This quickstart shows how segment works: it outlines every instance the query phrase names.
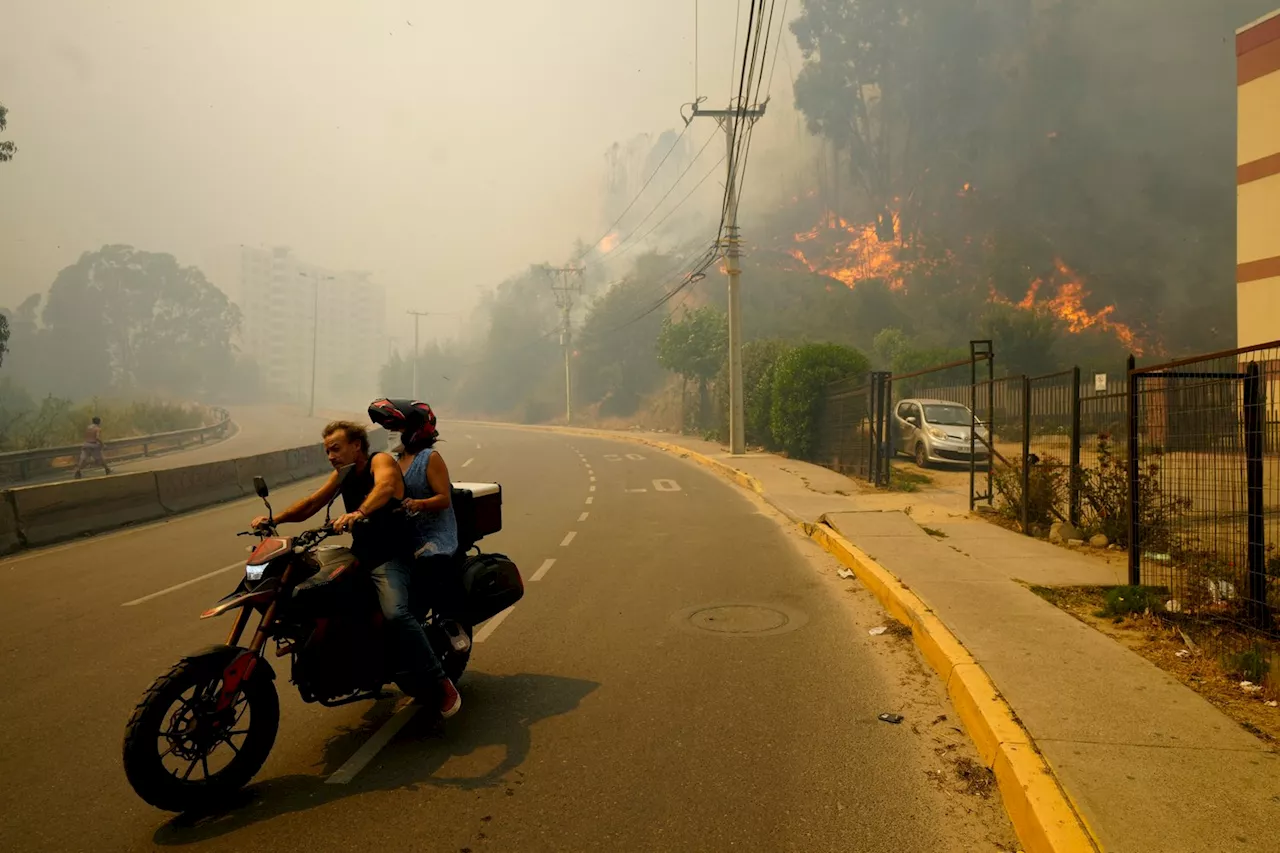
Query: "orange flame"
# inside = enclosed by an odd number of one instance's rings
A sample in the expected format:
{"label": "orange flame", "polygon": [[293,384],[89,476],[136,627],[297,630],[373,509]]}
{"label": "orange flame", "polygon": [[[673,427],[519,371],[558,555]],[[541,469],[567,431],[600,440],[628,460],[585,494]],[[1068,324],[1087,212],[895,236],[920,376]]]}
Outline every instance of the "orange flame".
{"label": "orange flame", "polygon": [[905,289],[907,275],[914,271],[953,260],[949,253],[944,261],[928,261],[911,255],[911,247],[903,240],[899,213],[891,213],[894,236],[890,241],[880,241],[875,222],[854,225],[831,211],[826,211],[818,226],[809,231],[793,234],[792,241],[797,244],[819,241],[829,249],[817,249],[827,256],[820,261],[812,261],[797,248],[784,250],[810,271],[839,281],[848,287],[854,287],[860,280],[881,279],[894,291]]}
{"label": "orange flame", "polygon": [[602,239],[599,245],[602,253],[607,254],[613,251],[619,243],[619,233],[615,231]]}
{"label": "orange flame", "polygon": [[1039,292],[1045,283],[1040,277],[1031,282],[1023,299],[1015,303],[991,290],[991,302],[1014,306],[1023,310],[1050,314],[1064,321],[1068,332],[1078,334],[1093,328],[1110,333],[1137,356],[1143,355],[1143,345],[1134,331],[1126,324],[1110,319],[1116,309],[1113,304],[1091,313],[1083,304],[1090,292],[1080,280],[1080,276],[1060,259],[1055,259],[1056,272],[1062,280],[1052,297],[1038,301]]}

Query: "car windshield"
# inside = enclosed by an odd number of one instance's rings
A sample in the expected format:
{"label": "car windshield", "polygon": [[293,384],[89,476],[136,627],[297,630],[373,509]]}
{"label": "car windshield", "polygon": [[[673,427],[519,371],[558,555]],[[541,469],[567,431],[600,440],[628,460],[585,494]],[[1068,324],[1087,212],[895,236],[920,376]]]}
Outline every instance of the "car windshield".
{"label": "car windshield", "polygon": [[926,421],[932,425],[971,426],[971,414],[967,408],[956,405],[926,405],[924,408]]}

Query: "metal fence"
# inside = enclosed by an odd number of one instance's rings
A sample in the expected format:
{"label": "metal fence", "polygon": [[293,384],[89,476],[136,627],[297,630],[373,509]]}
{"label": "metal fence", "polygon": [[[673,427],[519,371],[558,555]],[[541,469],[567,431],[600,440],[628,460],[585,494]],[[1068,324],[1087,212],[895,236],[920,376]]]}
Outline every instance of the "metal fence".
{"label": "metal fence", "polygon": [[1023,532],[1034,535],[1060,519],[1085,534],[1099,534],[1128,551],[1130,584],[1154,588],[1164,609],[1240,676],[1265,681],[1280,657],[1280,341],[1135,369],[1132,357],[1122,372],[1082,375],[1078,367],[1038,377],[994,375],[994,354],[989,341],[973,341],[969,360],[889,377],[873,392],[888,403],[873,405],[870,378],[832,385],[824,436],[838,469],[887,485],[889,457],[913,449],[902,445],[895,410],[905,398],[941,400],[969,406],[975,435],[987,428],[989,458],[969,457],[971,507],[982,501],[1020,522]]}
{"label": "metal fence", "polygon": [[818,432],[815,459],[825,466],[850,476],[861,478],[878,485],[888,485],[891,436],[887,432],[887,411],[889,404],[889,375],[884,372],[872,372],[831,383],[826,390],[822,420]]}
{"label": "metal fence", "polygon": [[1136,450],[1128,459],[1129,570],[1131,583],[1166,588],[1171,610],[1192,614],[1202,621],[1231,623],[1280,637],[1276,616],[1280,603],[1280,445],[1276,440],[1280,427],[1280,341],[1130,371],[1128,441]]}
{"label": "metal fence", "polygon": [[[104,442],[104,458],[109,462],[117,462],[180,449],[192,444],[202,444],[209,440],[224,437],[231,424],[229,414],[223,409],[214,407],[215,423],[200,427],[112,440]],[[0,482],[21,482],[43,475],[71,468],[79,458],[83,445],[75,445],[0,453]]]}

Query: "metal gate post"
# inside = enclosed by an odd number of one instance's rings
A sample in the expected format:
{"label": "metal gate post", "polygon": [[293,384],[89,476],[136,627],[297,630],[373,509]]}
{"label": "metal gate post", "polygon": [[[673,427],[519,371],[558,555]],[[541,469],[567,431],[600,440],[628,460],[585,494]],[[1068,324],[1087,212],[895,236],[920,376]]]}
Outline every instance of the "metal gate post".
{"label": "metal gate post", "polygon": [[1270,618],[1268,614],[1263,481],[1264,425],[1263,395],[1259,364],[1251,361],[1246,368],[1243,386],[1244,439],[1246,463],[1248,600],[1249,615],[1255,626],[1264,630],[1269,628]]}
{"label": "metal gate post", "polygon": [[1129,515],[1128,522],[1129,537],[1128,565],[1130,585],[1136,586],[1141,584],[1140,500],[1139,419],[1140,398],[1139,391],[1140,376],[1135,371],[1136,364],[1134,356],[1130,355],[1127,361],[1127,392],[1128,450],[1127,454]]}

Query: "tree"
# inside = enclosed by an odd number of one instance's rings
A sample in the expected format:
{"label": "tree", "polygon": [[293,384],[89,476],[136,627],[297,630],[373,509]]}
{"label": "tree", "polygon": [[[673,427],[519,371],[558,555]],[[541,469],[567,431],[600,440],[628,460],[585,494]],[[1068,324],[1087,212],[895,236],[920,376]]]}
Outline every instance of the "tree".
{"label": "tree", "polygon": [[663,314],[661,310],[650,311],[667,283],[661,276],[670,266],[671,259],[647,254],[637,261],[635,272],[606,291],[592,303],[576,340],[578,353],[575,396],[581,401],[600,401],[600,415],[622,416],[634,413],[645,395],[655,390],[665,378],[653,344],[662,327]]}
{"label": "tree", "polygon": [[[12,159],[18,149],[15,143],[7,140],[5,141],[0,141],[0,162],[6,162]],[[0,132],[6,131],[7,126],[7,119],[8,109],[0,102]]]}
{"label": "tree", "polygon": [[671,317],[664,318],[657,342],[658,362],[665,368],[680,375],[685,382],[692,380],[698,384],[698,426],[706,429],[710,412],[708,384],[718,372],[727,352],[728,342],[727,315],[710,306],[689,311],[679,322],[673,322]]}
{"label": "tree", "polygon": [[189,397],[219,389],[227,382],[234,359],[230,338],[240,322],[240,310],[196,268],[180,266],[172,255],[144,252],[125,245],[111,245],[93,253],[84,253],[77,263],[62,270],[50,288],[42,315],[50,351],[58,353],[60,363],[75,365],[76,377],[70,377],[72,396],[85,396],[108,387],[161,391]]}
{"label": "tree", "polygon": [[7,314],[0,314],[0,365],[3,364],[4,357],[9,351],[8,343],[10,338],[10,329]]}
{"label": "tree", "polygon": [[801,12],[791,26],[806,62],[795,82],[796,106],[805,115],[810,132],[829,138],[838,152],[847,154],[852,177],[875,215],[878,236],[884,242],[895,238],[894,212],[902,208],[904,233],[913,236],[919,225],[919,216],[942,186],[951,194],[965,178],[958,178],[983,151],[985,118],[998,100],[1001,78],[993,72],[998,30],[991,21],[1004,7],[1021,5],[1017,0],[803,0]]}
{"label": "tree", "polygon": [[[535,421],[543,419],[529,414],[534,396],[551,387],[548,383],[559,374],[561,397],[563,393],[563,370],[556,370],[560,360],[556,330],[560,322],[544,267],[532,265],[523,272],[504,281],[487,297],[479,312],[487,318],[487,328],[478,347],[479,357],[467,363],[465,379],[460,381],[456,399],[458,404],[478,413],[495,414],[511,413],[517,406],[525,406],[524,419]],[[556,399],[548,394],[541,404],[550,404]],[[555,409],[540,404],[538,411]]]}

